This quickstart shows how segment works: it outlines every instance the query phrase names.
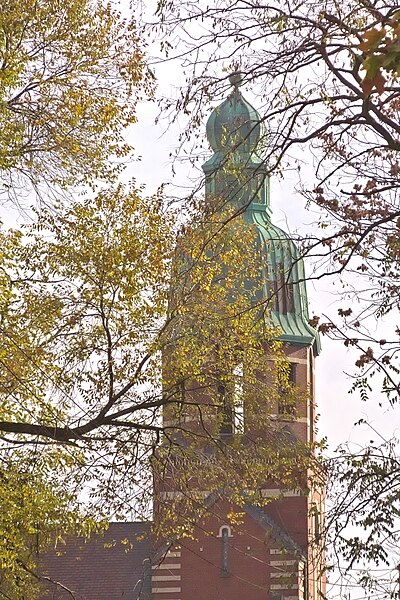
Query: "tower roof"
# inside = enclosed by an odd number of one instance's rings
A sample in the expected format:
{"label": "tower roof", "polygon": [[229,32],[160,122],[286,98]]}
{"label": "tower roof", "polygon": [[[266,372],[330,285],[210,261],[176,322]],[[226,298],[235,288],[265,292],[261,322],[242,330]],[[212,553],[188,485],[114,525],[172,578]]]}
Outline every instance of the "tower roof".
{"label": "tower roof", "polygon": [[230,76],[230,81],[233,85],[233,89],[227,98],[217,107],[212,112],[207,122],[206,128],[208,141],[214,152],[221,151],[225,153],[237,149],[240,153],[248,155],[255,151],[260,140],[262,132],[261,118],[259,114],[250,103],[245,100],[239,89],[242,82],[242,77],[240,73],[236,73]]}
{"label": "tower roof", "polygon": [[309,324],[308,303],[303,261],[295,244],[288,234],[272,223],[270,216],[269,197],[269,179],[267,166],[258,153],[261,140],[264,136],[262,120],[258,112],[243,96],[239,89],[242,82],[242,75],[238,72],[231,74],[230,79],[233,89],[226,99],[217,107],[213,109],[206,126],[207,137],[214,154],[203,166],[206,177],[206,197],[220,197],[226,202],[234,204],[244,215],[245,221],[256,229],[262,264],[263,282],[262,289],[257,293],[259,302],[268,301],[273,322],[282,332],[280,339],[287,342],[313,347],[316,354],[320,353],[320,344],[318,332]]}
{"label": "tower roof", "polygon": [[265,266],[265,276],[260,300],[270,298],[270,305],[273,324],[282,331],[281,340],[290,343],[314,346],[315,355],[320,353],[320,341],[318,333],[309,323],[308,303],[304,265],[303,261],[295,244],[288,234],[272,223],[267,212],[263,210],[253,210],[247,212],[247,219],[256,226],[261,255]]}
{"label": "tower roof", "polygon": [[212,111],[208,119],[206,127],[207,139],[214,152],[213,156],[202,166],[206,174],[220,167],[227,159],[231,162],[244,164],[248,167],[259,168],[263,161],[257,155],[257,147],[263,135],[262,119],[256,110],[243,96],[239,89],[242,83],[242,75],[237,71],[231,75],[229,79],[233,87],[232,91],[224,101]]}

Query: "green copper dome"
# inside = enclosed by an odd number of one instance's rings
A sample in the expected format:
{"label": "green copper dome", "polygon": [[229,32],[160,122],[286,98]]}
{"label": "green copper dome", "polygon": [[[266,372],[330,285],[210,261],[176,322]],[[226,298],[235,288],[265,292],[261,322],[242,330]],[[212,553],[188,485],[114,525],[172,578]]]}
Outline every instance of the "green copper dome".
{"label": "green copper dome", "polygon": [[262,159],[256,153],[258,145],[263,134],[263,130],[261,118],[257,111],[244,99],[239,89],[241,82],[241,76],[238,72],[229,77],[234,88],[226,100],[213,110],[207,122],[206,129],[208,141],[214,152],[213,156],[203,165],[203,169],[206,174],[214,171],[227,163],[238,165],[246,164],[247,168],[259,169],[263,163]]}
{"label": "green copper dome", "polygon": [[225,101],[212,112],[208,120],[206,127],[208,141],[214,152],[219,152],[224,155],[228,152],[236,151],[240,154],[247,156],[255,152],[262,134],[261,118],[257,111],[245,100],[239,90],[239,85],[241,81],[240,75],[236,74],[230,78],[234,85],[233,90]]}
{"label": "green copper dome", "polygon": [[313,346],[316,354],[320,353],[320,342],[318,333],[309,323],[308,304],[303,261],[295,244],[285,232],[271,223],[269,201],[269,178],[266,165],[258,155],[257,150],[263,131],[259,114],[243,97],[238,88],[241,83],[241,75],[236,73],[229,77],[234,89],[225,101],[212,111],[207,123],[207,137],[214,154],[203,166],[206,179],[206,199],[219,198],[234,205],[244,213],[245,221],[256,228],[262,263],[263,284],[259,300],[268,302],[273,323],[282,333],[280,337],[283,341],[306,346]]}

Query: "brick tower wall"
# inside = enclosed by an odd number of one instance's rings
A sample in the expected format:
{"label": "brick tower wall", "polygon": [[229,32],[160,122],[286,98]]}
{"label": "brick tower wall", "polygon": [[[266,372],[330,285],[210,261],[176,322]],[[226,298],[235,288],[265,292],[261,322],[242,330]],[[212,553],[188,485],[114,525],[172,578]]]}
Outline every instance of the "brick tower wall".
{"label": "brick tower wall", "polygon": [[[298,490],[285,490],[280,497],[279,483],[269,481],[261,491],[264,498],[272,498],[262,509],[250,509],[246,512],[242,507],[233,506],[226,500],[218,500],[210,506],[204,518],[197,523],[191,536],[178,539],[171,545],[163,545],[160,539],[158,555],[153,568],[152,590],[153,600],[227,600],[259,600],[263,599],[276,600],[319,600],[325,592],[325,579],[323,571],[322,536],[317,541],[316,523],[321,530],[321,516],[323,505],[321,486],[311,485],[308,496]],[[284,350],[289,362],[294,365],[294,383],[299,391],[299,399],[294,416],[286,418],[279,414],[278,406],[271,418],[280,420],[296,438],[308,444],[313,442],[315,437],[314,364],[313,348],[291,344],[285,346]],[[170,485],[167,492],[165,487],[158,487],[159,501],[174,493]],[[305,481],[314,479],[311,472],[305,474]],[[198,402],[207,402],[207,397],[199,395]],[[203,497],[207,497],[207,490],[201,490]]]}

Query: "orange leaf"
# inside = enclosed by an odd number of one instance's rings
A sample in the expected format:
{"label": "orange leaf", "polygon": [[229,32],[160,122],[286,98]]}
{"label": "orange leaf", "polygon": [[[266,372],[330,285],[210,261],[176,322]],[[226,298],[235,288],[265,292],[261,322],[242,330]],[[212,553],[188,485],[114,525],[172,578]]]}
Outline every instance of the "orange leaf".
{"label": "orange leaf", "polygon": [[377,71],[379,72],[372,78],[365,78],[361,83],[361,87],[365,95],[369,95],[372,91],[374,87],[375,87],[379,95],[384,92],[386,80],[381,71]]}
{"label": "orange leaf", "polygon": [[378,93],[378,94],[382,94],[384,92],[386,80],[382,73],[379,71],[373,80],[375,86]]}
{"label": "orange leaf", "polygon": [[377,47],[382,39],[385,35],[385,31],[383,28],[379,29],[374,28],[364,33],[363,37],[364,41],[360,43],[358,47],[361,51],[366,52]]}

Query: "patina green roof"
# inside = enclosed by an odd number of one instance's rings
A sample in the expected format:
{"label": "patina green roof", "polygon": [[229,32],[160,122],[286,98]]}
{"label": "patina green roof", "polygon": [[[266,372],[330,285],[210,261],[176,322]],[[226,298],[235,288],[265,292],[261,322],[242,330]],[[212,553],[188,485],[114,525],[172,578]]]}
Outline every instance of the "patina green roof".
{"label": "patina green roof", "polygon": [[207,137],[214,154],[203,166],[205,173],[211,172],[224,164],[228,154],[230,163],[241,164],[245,163],[248,167],[259,168],[263,161],[257,154],[257,147],[263,132],[261,117],[258,113],[243,97],[239,89],[241,80],[239,74],[235,74],[230,78],[233,83],[233,90],[222,104],[215,108],[208,119],[206,127]]}
{"label": "patina green roof", "polygon": [[264,300],[270,298],[270,305],[273,324],[283,332],[280,337],[283,341],[307,345],[313,345],[316,354],[320,353],[320,342],[318,333],[309,323],[308,303],[304,268],[304,264],[294,243],[283,230],[272,224],[270,217],[264,206],[251,203],[245,214],[246,221],[256,226],[259,241],[261,248],[261,255],[265,262],[263,271],[264,277],[262,295]]}
{"label": "patina green roof", "polygon": [[234,88],[226,100],[211,113],[207,123],[207,138],[215,154],[202,166],[206,176],[206,197],[222,197],[239,208],[243,208],[246,222],[256,227],[262,265],[263,281],[260,300],[269,300],[273,324],[282,331],[280,338],[284,341],[307,346],[313,346],[316,354],[320,353],[320,342],[318,332],[309,325],[308,303],[303,261],[296,246],[287,233],[272,223],[270,206],[269,181],[266,166],[256,152],[262,133],[261,119],[258,113],[243,97],[238,88],[241,82],[240,74],[233,74],[230,78]]}

